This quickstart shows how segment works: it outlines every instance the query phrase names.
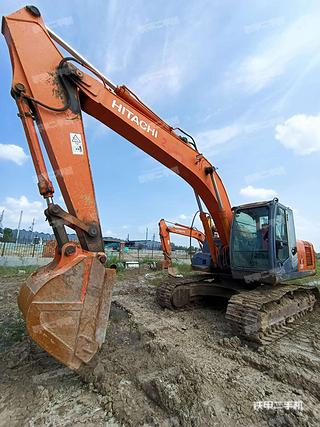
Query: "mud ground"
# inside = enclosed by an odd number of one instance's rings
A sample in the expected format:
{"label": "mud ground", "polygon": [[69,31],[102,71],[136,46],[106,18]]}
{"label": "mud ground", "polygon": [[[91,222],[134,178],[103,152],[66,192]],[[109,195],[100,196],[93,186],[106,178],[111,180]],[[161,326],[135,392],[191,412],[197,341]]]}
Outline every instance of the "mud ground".
{"label": "mud ground", "polygon": [[[320,308],[299,321],[294,331],[267,347],[257,347],[236,337],[224,317],[225,302],[217,300],[188,311],[173,312],[159,308],[154,299],[156,287],[162,279],[161,273],[146,271],[121,273],[114,290],[112,307],[106,343],[89,365],[82,367],[77,374],[65,368],[32,343],[25,334],[23,321],[20,317],[16,303],[18,288],[26,276],[0,277],[0,426],[228,426],[320,426]],[[254,402],[302,402],[303,409],[254,409]]]}

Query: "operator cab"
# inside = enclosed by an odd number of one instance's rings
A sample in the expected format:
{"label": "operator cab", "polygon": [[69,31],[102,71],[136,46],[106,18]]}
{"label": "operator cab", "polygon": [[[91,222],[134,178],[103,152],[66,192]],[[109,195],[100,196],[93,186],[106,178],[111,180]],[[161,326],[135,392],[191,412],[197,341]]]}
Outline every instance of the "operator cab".
{"label": "operator cab", "polygon": [[303,276],[303,272],[298,271],[298,254],[293,217],[293,213],[291,209],[280,204],[277,197],[270,201],[242,205],[232,208],[234,212],[230,243],[230,260],[232,275],[234,279],[243,279],[248,283],[252,282],[269,283],[273,284]]}

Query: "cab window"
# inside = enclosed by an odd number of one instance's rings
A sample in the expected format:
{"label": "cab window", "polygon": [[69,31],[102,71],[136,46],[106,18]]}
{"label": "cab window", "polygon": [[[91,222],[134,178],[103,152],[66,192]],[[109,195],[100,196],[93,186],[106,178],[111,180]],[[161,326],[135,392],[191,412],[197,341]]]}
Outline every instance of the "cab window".
{"label": "cab window", "polygon": [[262,207],[257,207],[240,210],[235,214],[233,225],[232,236],[233,234],[231,251],[232,253],[232,262],[233,266],[238,267],[258,269],[269,268],[269,210],[267,206]]}
{"label": "cab window", "polygon": [[276,256],[279,262],[284,262],[289,256],[289,250],[288,237],[287,222],[286,213],[284,209],[278,206],[277,211],[275,225],[275,234]]}

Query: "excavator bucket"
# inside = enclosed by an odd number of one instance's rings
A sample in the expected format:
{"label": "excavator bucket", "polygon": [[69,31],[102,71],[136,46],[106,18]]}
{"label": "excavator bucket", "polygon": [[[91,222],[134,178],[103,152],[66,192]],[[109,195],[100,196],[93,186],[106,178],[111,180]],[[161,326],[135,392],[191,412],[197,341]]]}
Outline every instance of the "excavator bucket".
{"label": "excavator bucket", "polygon": [[26,283],[22,285],[18,298],[18,303],[26,321],[26,326],[29,334],[34,341],[47,352],[59,361],[72,369],[78,369],[83,362],[88,363],[104,342],[111,301],[112,290],[115,277],[115,271],[111,269],[106,269],[99,259],[99,254],[87,252],[75,246],[75,252],[68,256],[64,255],[58,256],[48,265],[41,268],[29,277]]}

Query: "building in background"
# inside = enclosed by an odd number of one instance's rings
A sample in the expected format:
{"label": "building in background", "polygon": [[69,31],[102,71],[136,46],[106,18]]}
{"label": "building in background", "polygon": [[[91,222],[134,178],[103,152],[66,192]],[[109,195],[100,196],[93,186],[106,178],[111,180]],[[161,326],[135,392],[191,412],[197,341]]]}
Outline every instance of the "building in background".
{"label": "building in background", "polygon": [[125,246],[125,241],[121,239],[112,237],[103,237],[104,245],[105,250],[123,250],[123,249]]}
{"label": "building in background", "polygon": [[144,240],[130,240],[125,242],[126,247],[128,247],[130,249],[149,250],[161,250],[161,243],[157,241],[149,240]]}

